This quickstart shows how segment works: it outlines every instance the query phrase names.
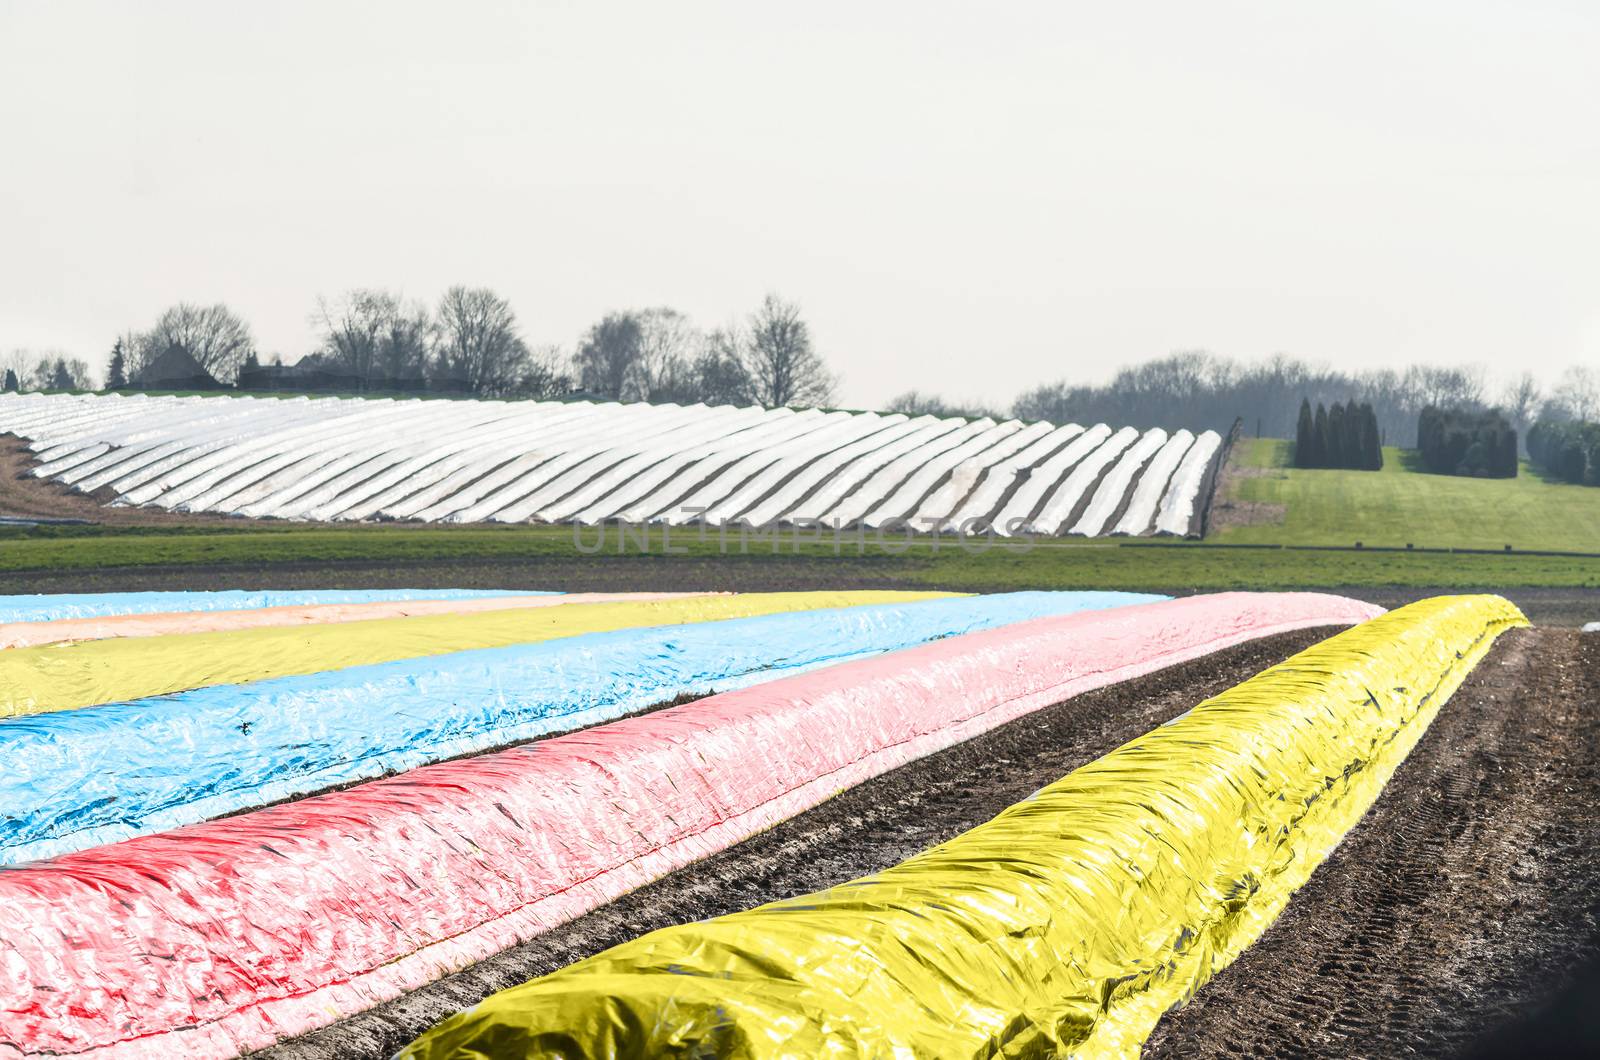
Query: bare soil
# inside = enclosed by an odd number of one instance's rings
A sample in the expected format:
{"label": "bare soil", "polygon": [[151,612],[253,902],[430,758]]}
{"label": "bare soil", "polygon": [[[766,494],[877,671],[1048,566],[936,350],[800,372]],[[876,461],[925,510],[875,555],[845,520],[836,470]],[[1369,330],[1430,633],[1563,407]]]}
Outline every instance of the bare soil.
{"label": "bare soil", "polygon": [[175,513],[153,508],[108,506],[115,495],[106,488],[90,493],[81,493],[63,484],[34,477],[27,474],[38,462],[23,440],[15,435],[0,433],[0,517],[71,519],[114,526],[165,526],[238,524],[223,517]]}
{"label": "bare soil", "polygon": [[1145,1057],[1451,1056],[1470,1052],[1573,987],[1594,996],[1594,979],[1578,980],[1600,955],[1600,820],[1595,804],[1600,785],[1600,637],[1563,630],[1521,630],[1507,634],[1446,706],[1368,815],[1315,874],[1269,931],[1184,1008],[1168,1014],[1148,1044]]}
{"label": "bare soil", "polygon": [[658,928],[720,915],[831,886],[887,867],[981,823],[1045,785],[1333,632],[1324,628],[1267,638],[1068,700],[865,783],[796,818],[713,857],[700,861],[587,915],[434,984],[334,1026],[257,1054],[284,1060],[386,1057],[436,1022],[496,992]]}
{"label": "bare soil", "polygon": [[1282,469],[1240,465],[1234,454],[1230,454],[1219,475],[1210,510],[1208,534],[1234,527],[1258,525],[1282,525],[1286,515],[1286,504],[1239,500],[1241,480],[1251,478],[1284,475]]}

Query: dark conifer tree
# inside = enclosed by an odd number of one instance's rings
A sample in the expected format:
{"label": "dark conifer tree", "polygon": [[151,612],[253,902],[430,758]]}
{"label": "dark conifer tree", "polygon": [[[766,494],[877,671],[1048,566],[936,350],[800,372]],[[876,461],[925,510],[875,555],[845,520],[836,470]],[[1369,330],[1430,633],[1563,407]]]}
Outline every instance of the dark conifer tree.
{"label": "dark conifer tree", "polygon": [[108,367],[106,386],[108,390],[123,389],[127,383],[125,367],[125,353],[123,341],[119,338],[113,348]]}
{"label": "dark conifer tree", "polygon": [[1295,467],[1306,468],[1314,466],[1310,461],[1312,455],[1314,423],[1309,399],[1303,397],[1297,423],[1295,457]]}
{"label": "dark conifer tree", "polygon": [[1346,467],[1343,454],[1345,408],[1340,402],[1334,402],[1329,409],[1327,430],[1328,444],[1325,465],[1330,468],[1341,468]]}
{"label": "dark conifer tree", "polygon": [[1312,459],[1308,466],[1316,468],[1324,468],[1328,466],[1328,456],[1331,450],[1330,441],[1328,415],[1324,406],[1319,401],[1314,416]]}
{"label": "dark conifer tree", "polygon": [[3,385],[3,391],[10,392],[16,392],[19,388],[19,381],[14,369],[7,368],[4,374]]}
{"label": "dark conifer tree", "polygon": [[1346,402],[1341,443],[1342,455],[1342,466],[1348,469],[1357,470],[1363,469],[1364,465],[1361,440],[1362,428],[1361,412],[1357,403],[1352,399]]}
{"label": "dark conifer tree", "polygon": [[1373,407],[1368,403],[1363,403],[1360,408],[1362,461],[1360,466],[1366,470],[1377,471],[1383,467],[1383,458],[1378,421]]}

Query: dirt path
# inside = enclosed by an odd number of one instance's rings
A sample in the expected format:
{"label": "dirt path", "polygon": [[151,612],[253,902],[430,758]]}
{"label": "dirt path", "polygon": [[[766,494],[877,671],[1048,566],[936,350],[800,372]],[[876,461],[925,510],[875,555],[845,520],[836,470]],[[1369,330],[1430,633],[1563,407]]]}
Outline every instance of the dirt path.
{"label": "dirt path", "polygon": [[488,995],[654,929],[734,911],[830,886],[886,867],[983,822],[1052,781],[1332,632],[1322,629],[1264,639],[1067,701],[857,787],[797,818],[722,853],[688,867],[599,910],[424,989],[332,1027],[260,1054],[282,1059],[385,1057],[440,1019]]}
{"label": "dirt path", "polygon": [[1373,809],[1299,893],[1267,934],[1184,1008],[1165,1017],[1145,1052],[1151,1058],[1229,1055],[1250,1057],[1459,1055],[1487,1033],[1548,1001],[1600,954],[1600,820],[1594,803],[1600,786],[1600,636],[1540,629],[1508,633],[1441,713]]}

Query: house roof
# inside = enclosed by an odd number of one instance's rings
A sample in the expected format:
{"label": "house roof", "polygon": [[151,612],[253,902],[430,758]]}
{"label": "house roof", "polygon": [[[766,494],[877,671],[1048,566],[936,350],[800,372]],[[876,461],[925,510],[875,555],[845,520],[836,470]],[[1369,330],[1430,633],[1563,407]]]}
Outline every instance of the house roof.
{"label": "house roof", "polygon": [[190,384],[197,380],[217,381],[188,351],[178,345],[170,345],[165,351],[159,354],[143,367],[138,374],[138,382],[146,386],[166,382],[179,382]]}

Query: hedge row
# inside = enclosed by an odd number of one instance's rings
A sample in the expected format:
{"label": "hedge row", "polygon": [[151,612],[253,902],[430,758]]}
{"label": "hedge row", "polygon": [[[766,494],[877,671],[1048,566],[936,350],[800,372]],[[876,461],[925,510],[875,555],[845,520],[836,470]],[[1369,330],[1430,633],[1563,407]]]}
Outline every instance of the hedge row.
{"label": "hedge row", "polygon": [[1479,412],[1428,406],[1420,413],[1417,444],[1424,468],[1432,473],[1476,477],[1511,478],[1517,475],[1517,433],[1503,415],[1493,410]]}
{"label": "hedge row", "polygon": [[1531,459],[1549,474],[1563,481],[1577,484],[1600,485],[1600,424],[1578,421],[1551,421],[1541,420],[1530,429],[1527,438],[1527,447]]}
{"label": "hedge row", "polygon": [[1313,415],[1308,399],[1303,399],[1298,418],[1294,466],[1304,468],[1337,468],[1359,470],[1379,470],[1384,465],[1376,415],[1370,403],[1358,405],[1353,400],[1345,404],[1335,402],[1329,410],[1319,402]]}

